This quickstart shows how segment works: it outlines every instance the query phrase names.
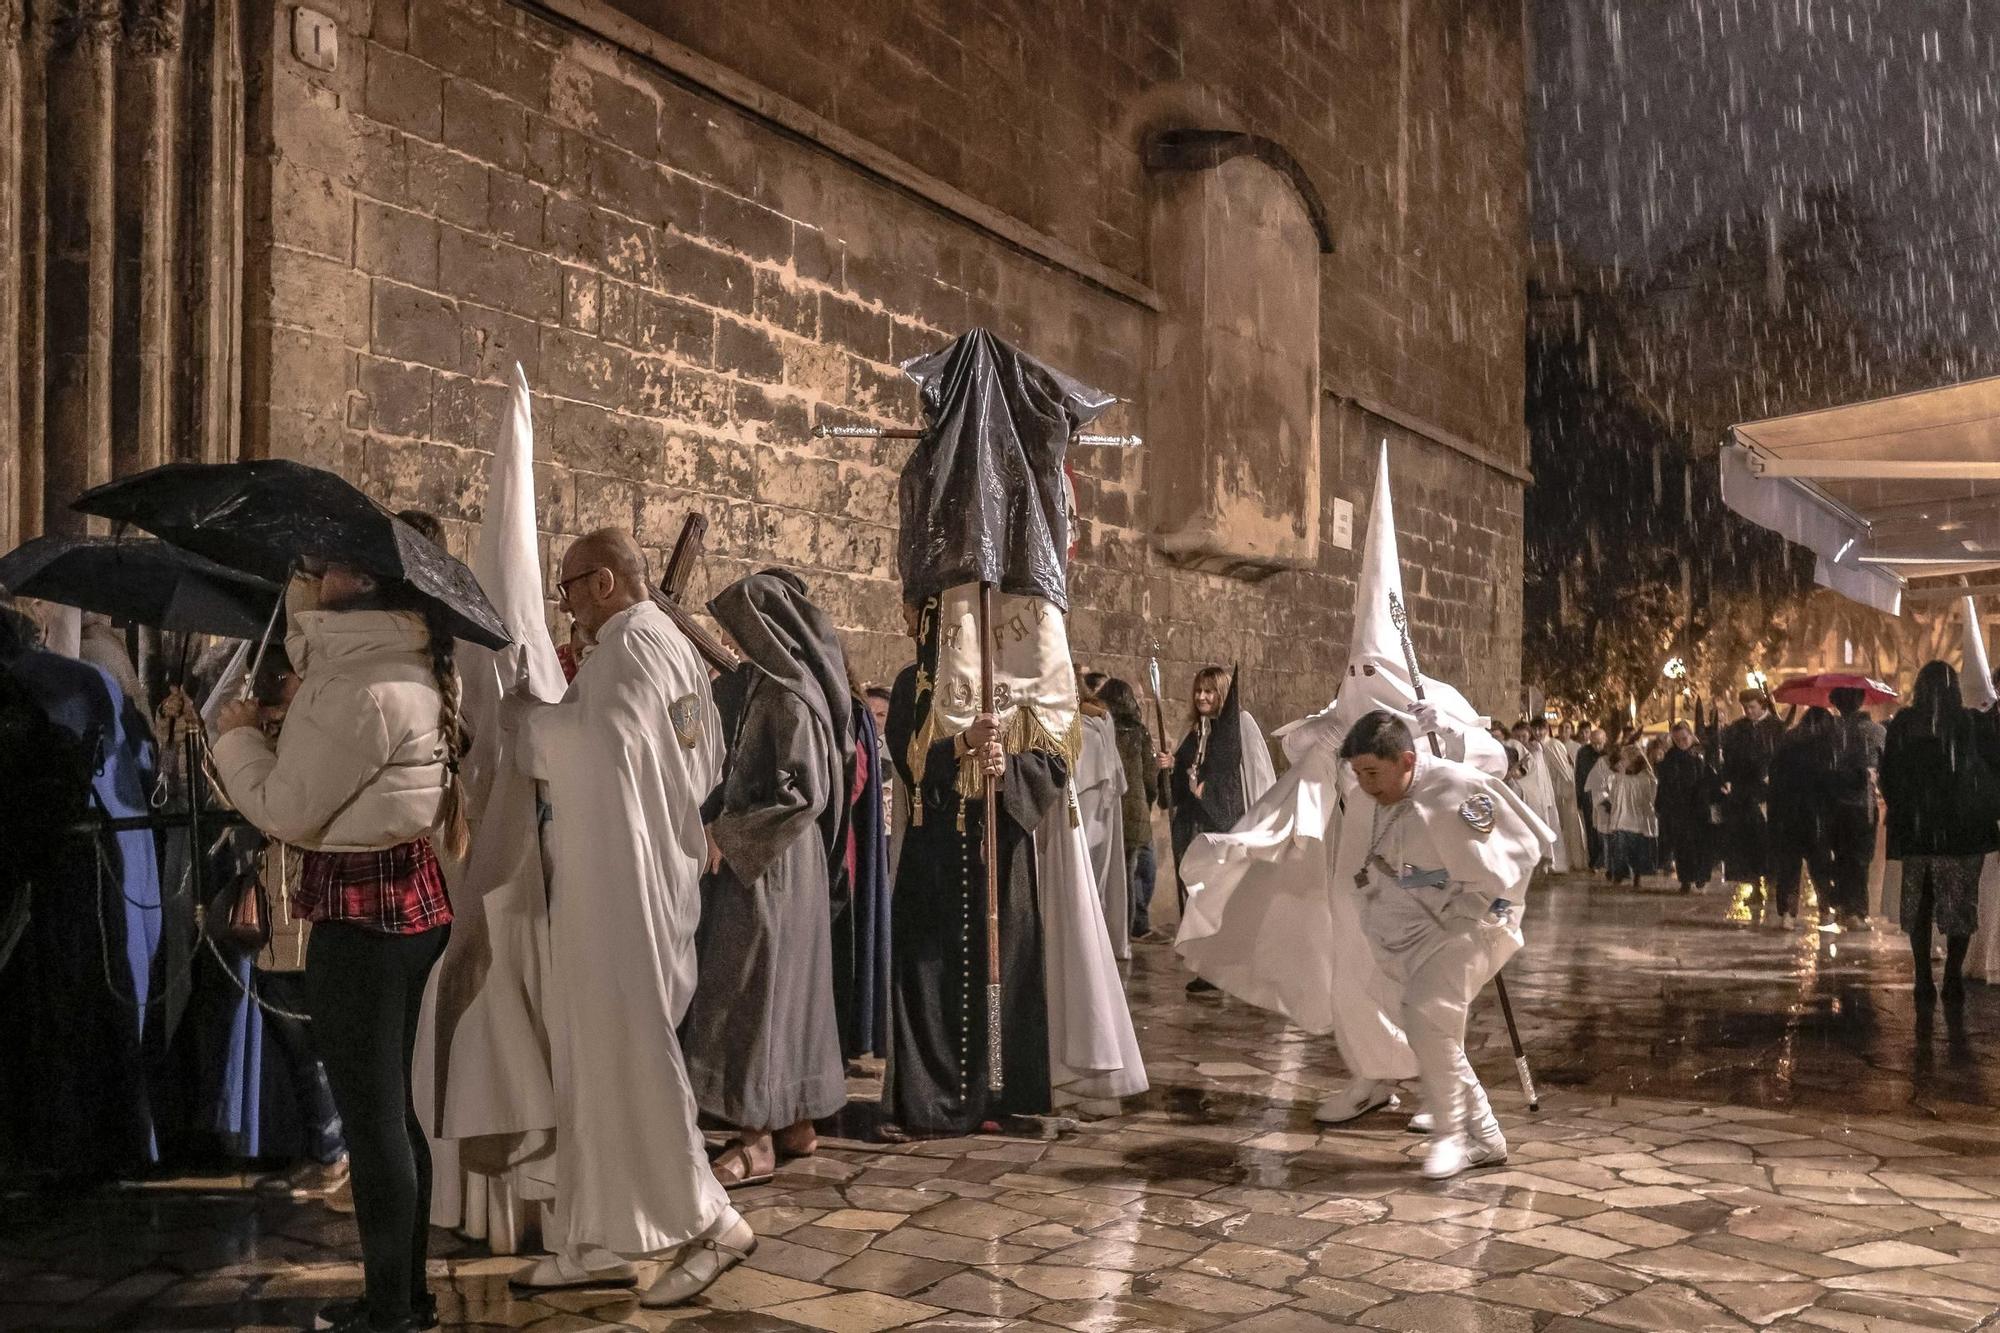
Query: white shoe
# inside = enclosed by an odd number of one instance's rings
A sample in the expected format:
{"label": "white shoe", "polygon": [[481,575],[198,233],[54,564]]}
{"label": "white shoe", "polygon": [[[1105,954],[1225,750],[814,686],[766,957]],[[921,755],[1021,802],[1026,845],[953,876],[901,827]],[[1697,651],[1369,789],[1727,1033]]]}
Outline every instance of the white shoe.
{"label": "white shoe", "polygon": [[628,1286],[636,1283],[638,1274],[634,1264],[621,1259],[603,1267],[587,1268],[561,1255],[550,1255],[509,1278],[509,1285],[520,1290],[542,1291],[604,1286]]}
{"label": "white shoe", "polygon": [[1314,1113],[1315,1121],[1324,1124],[1343,1124],[1379,1109],[1394,1108],[1400,1104],[1392,1085],[1384,1081],[1355,1079],[1323,1101]]}
{"label": "white shoe", "polygon": [[734,1208],[730,1208],[708,1229],[708,1233],[681,1246],[664,1266],[653,1284],[639,1300],[644,1308],[662,1308],[680,1305],[700,1295],[725,1273],[745,1260],[757,1247],[757,1237],[748,1223]]}
{"label": "white shoe", "polygon": [[1407,1131],[1413,1134],[1430,1135],[1434,1129],[1434,1117],[1428,1111],[1415,1114],[1411,1117],[1407,1125]]}
{"label": "white shoe", "polygon": [[1508,1151],[1504,1138],[1497,1134],[1488,1139],[1476,1139],[1464,1134],[1453,1134],[1433,1139],[1422,1167],[1422,1175],[1428,1180],[1446,1180],[1471,1169],[1503,1163],[1507,1159]]}

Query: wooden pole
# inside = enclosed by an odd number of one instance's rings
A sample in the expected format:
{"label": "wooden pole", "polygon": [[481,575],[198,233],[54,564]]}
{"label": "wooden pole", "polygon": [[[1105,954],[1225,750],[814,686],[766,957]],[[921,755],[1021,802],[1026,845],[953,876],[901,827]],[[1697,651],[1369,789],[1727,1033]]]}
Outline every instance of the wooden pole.
{"label": "wooden pole", "polygon": [[[1004,1085],[1002,1022],[1002,986],[999,887],[998,780],[982,770],[984,814],[983,829],[983,855],[985,871],[987,980],[987,1090],[1000,1092]],[[983,716],[995,712],[995,695],[992,624],[992,584],[981,583],[976,624],[980,643],[981,709]]]}

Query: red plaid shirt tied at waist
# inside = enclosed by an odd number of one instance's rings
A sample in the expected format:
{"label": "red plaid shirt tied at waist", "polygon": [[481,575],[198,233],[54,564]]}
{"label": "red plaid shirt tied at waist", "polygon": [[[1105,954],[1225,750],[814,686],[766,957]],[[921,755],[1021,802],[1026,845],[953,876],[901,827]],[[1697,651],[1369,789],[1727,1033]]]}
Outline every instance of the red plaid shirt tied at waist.
{"label": "red plaid shirt tied at waist", "polygon": [[301,879],[293,894],[294,912],[313,922],[336,921],[391,935],[417,934],[451,922],[453,917],[441,869],[427,838],[420,838],[380,851],[344,852],[304,851]]}

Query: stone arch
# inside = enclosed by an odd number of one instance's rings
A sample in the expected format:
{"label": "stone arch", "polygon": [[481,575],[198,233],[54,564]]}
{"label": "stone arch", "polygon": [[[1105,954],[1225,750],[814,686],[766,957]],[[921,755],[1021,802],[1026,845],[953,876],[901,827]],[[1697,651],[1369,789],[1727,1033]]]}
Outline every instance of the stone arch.
{"label": "stone arch", "polygon": [[1325,204],[1304,169],[1282,146],[1263,136],[1231,131],[1161,129],[1144,136],[1144,158],[1153,184],[1149,240],[1150,273],[1164,305],[1156,324],[1149,388],[1147,483],[1154,539],[1165,554],[1181,563],[1249,578],[1317,564],[1320,515],[1320,259],[1333,248]]}

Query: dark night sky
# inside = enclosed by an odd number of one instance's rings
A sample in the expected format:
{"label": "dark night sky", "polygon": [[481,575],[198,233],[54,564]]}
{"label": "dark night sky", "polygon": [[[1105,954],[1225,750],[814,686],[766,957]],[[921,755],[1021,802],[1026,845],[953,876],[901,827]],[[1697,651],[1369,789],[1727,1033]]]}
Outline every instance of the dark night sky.
{"label": "dark night sky", "polygon": [[1641,268],[1725,214],[1746,208],[1791,212],[1802,188],[1842,184],[1877,221],[1883,251],[1864,299],[1888,335],[1934,336],[1953,344],[1994,343],[1997,299],[1991,281],[2000,247],[2000,0],[1530,0],[1533,38],[1532,143],[1534,230],[1538,240],[1559,242],[1579,261]]}

